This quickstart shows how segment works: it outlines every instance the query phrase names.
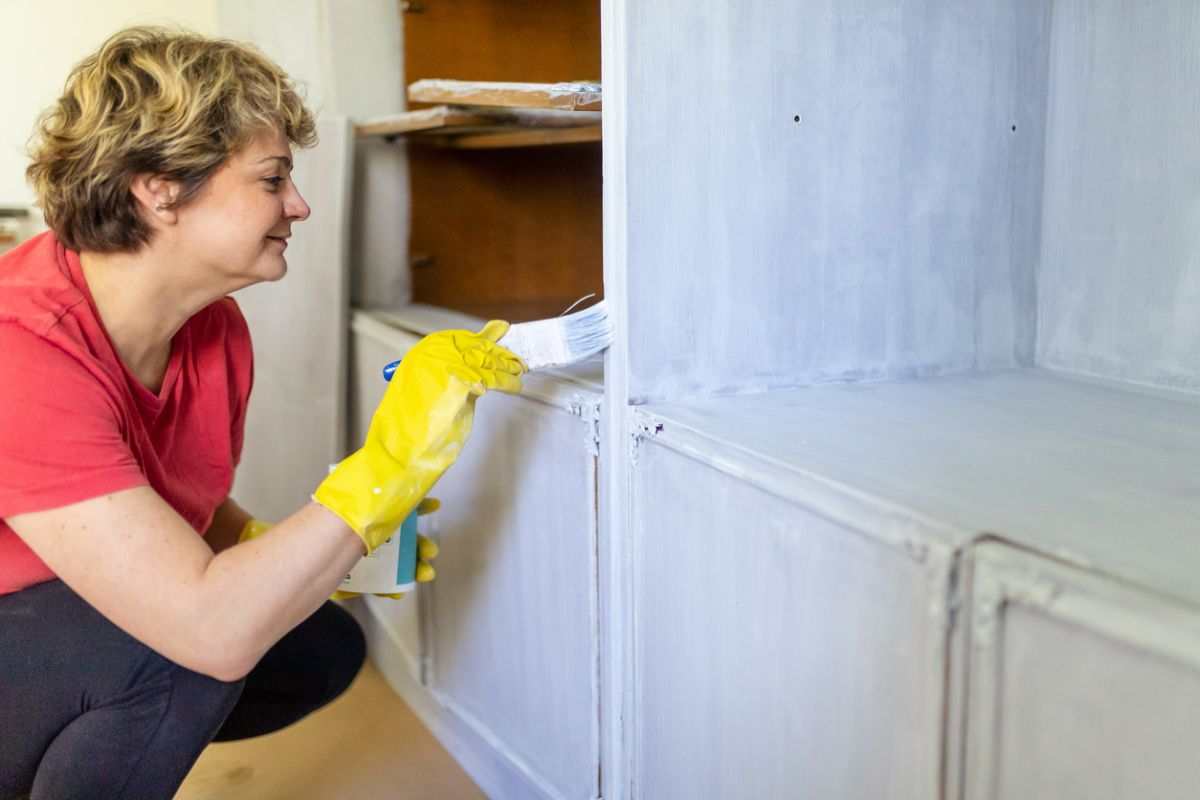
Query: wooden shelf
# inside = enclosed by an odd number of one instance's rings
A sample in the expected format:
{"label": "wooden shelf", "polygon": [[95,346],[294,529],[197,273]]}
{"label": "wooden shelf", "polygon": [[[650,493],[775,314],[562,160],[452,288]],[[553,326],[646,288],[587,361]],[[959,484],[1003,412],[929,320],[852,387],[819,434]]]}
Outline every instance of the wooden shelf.
{"label": "wooden shelf", "polygon": [[405,136],[411,140],[452,148],[473,149],[539,146],[601,141],[600,112],[577,112],[529,108],[517,109],[442,105],[360,122],[355,128],[357,136],[390,138]]}
{"label": "wooden shelf", "polygon": [[454,136],[429,136],[414,140],[452,149],[494,149],[518,147],[547,146],[596,142],[602,141],[602,131],[599,125],[586,127],[478,133]]}
{"label": "wooden shelf", "polygon": [[576,112],[602,110],[601,84],[585,83],[558,83],[554,84],[532,83],[466,81],[435,79],[427,79],[413,82],[408,89],[409,102],[564,110]]}
{"label": "wooden shelf", "polygon": [[1200,606],[1200,585],[1194,574],[1200,559],[1200,477],[1195,454],[1200,451],[1200,397],[1037,370],[1022,370],[936,378],[836,385],[643,407],[639,412],[650,429],[662,425],[654,440],[809,507],[857,505],[883,511],[956,547],[988,535]]}

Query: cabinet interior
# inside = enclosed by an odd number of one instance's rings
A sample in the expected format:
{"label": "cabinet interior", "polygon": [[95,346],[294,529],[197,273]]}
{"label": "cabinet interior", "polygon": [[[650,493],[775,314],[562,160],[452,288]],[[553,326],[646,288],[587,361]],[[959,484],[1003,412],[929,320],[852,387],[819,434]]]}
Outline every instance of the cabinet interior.
{"label": "cabinet interior", "polygon": [[[521,321],[557,315],[582,296],[593,292],[602,297],[601,144],[597,142],[476,150],[444,147],[413,138],[408,141],[412,209],[410,259],[413,300],[486,318]],[[404,16],[404,66],[407,85],[425,79],[554,83],[566,81],[600,82],[600,5],[594,1],[498,3],[493,0],[465,0],[453,3],[426,2]]]}

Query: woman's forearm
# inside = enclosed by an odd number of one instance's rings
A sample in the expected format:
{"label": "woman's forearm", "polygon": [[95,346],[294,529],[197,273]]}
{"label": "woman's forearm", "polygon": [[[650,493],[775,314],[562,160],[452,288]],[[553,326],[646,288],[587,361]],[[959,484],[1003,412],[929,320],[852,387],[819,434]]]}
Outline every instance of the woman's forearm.
{"label": "woman's forearm", "polygon": [[315,503],[310,503],[262,535],[250,541],[222,550],[208,564],[202,577],[207,619],[213,638],[225,638],[230,651],[232,672],[249,671],[267,649],[297,624],[316,610],[329,596],[363,554],[363,542],[339,517]]}

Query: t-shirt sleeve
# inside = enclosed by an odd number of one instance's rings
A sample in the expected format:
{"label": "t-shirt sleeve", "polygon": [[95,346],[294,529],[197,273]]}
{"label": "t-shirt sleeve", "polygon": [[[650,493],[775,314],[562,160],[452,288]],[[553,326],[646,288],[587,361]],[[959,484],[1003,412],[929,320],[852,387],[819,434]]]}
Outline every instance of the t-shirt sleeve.
{"label": "t-shirt sleeve", "polygon": [[122,434],[122,421],[116,405],[97,374],[53,343],[14,323],[0,323],[0,517],[59,507],[148,483]]}

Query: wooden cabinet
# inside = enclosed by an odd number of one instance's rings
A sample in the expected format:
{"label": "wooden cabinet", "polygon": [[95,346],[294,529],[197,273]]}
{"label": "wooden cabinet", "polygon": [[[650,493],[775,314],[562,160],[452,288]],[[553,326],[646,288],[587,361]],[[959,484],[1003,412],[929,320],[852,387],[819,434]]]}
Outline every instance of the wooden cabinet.
{"label": "wooden cabinet", "polygon": [[[1200,253],[1193,188],[1200,171],[1194,47],[1200,14],[1188,0],[1127,4],[1079,0],[716,3],[506,2],[414,2],[404,20],[406,80],[602,81],[603,142],[589,141],[593,110],[415,110],[359,121],[360,150],[391,154],[405,170],[356,170],[359,185],[392,186],[389,198],[353,212],[354,221],[405,242],[355,265],[353,440],[383,387],[374,372],[425,330],[497,316],[521,319],[556,313],[584,292],[603,289],[618,331],[602,370],[530,377],[524,398],[486,398],[468,453],[440,485],[445,541],[438,582],[402,604],[367,601],[373,658],[492,796],[658,800],[664,798],[886,797],[936,799],[1187,797],[1199,781],[1190,746],[1200,733],[1195,640],[1200,559]],[[408,284],[424,306],[392,302]]]}
{"label": "wooden cabinet", "polygon": [[[460,458],[433,491],[444,506],[432,517],[441,551],[436,563],[438,579],[402,602],[370,599],[366,621],[375,654],[388,676],[486,791],[497,796],[589,798],[599,794],[596,470],[600,374],[593,368],[577,367],[558,375],[528,375],[520,397],[492,396],[477,405],[473,433]],[[391,314],[358,312],[353,320],[356,393],[352,405],[353,435],[362,436],[385,386],[378,369],[429,331],[470,325],[476,321],[433,307],[416,306]]]}
{"label": "wooden cabinet", "polygon": [[[1200,274],[1191,178],[1199,169],[1193,49],[1200,13],[1184,0],[1135,5],[1092,2],[828,3],[717,4],[700,13],[682,0],[648,4],[605,3],[606,288],[621,325],[606,373],[608,532],[601,560],[607,598],[606,797],[720,797],[795,797],[1060,798],[1186,796],[1197,784],[1187,751],[1200,732],[1192,655],[1200,533],[1200,322],[1194,302]],[[1068,614],[1078,588],[1046,606],[987,599],[993,566],[970,570],[971,558],[998,546],[1021,552],[1048,570],[1057,563],[1100,598],[1083,617]],[[750,565],[714,598],[692,586],[713,581],[711,523],[728,529],[730,558]],[[852,701],[854,685],[869,694],[888,685],[874,735],[841,739],[865,711]],[[889,619],[902,641],[928,653],[925,663],[873,636],[878,619]],[[677,441],[687,460],[623,442],[652,434],[651,442]],[[685,115],[661,79],[688,75]],[[762,680],[771,698],[737,704],[736,691]],[[911,559],[924,551],[946,578],[916,575]],[[882,556],[863,540],[911,548],[912,558]],[[920,744],[902,734],[927,730],[931,716],[942,734]],[[851,718],[825,721],[824,701],[843,704]],[[804,740],[807,725],[831,725],[827,740]],[[967,624],[993,616],[994,639]],[[1159,631],[1154,648],[1132,636],[1138,629]],[[735,625],[739,607],[755,612],[750,628]],[[742,661],[720,648],[725,640],[748,651]],[[939,665],[935,630],[947,636]]]}
{"label": "wooden cabinet", "polygon": [[[436,92],[461,81],[557,84],[599,80],[599,5],[592,0],[511,4],[494,0],[436,1],[408,5],[403,32],[404,69],[411,104],[406,112],[359,122],[362,139],[385,137],[407,150],[410,226],[407,254],[397,253],[397,262],[376,268],[407,273],[414,301],[468,313],[477,317],[523,321],[557,315],[586,293],[603,294],[601,271],[601,145],[599,102],[552,105],[527,92],[515,99],[453,91]],[[380,305],[363,296],[365,306]]]}

